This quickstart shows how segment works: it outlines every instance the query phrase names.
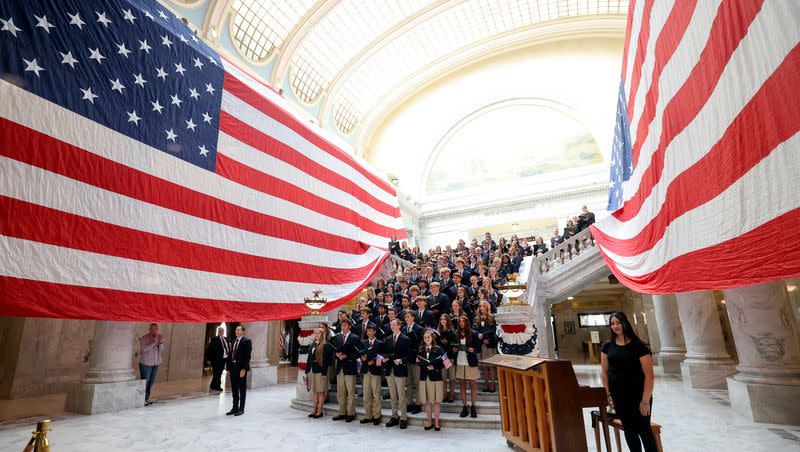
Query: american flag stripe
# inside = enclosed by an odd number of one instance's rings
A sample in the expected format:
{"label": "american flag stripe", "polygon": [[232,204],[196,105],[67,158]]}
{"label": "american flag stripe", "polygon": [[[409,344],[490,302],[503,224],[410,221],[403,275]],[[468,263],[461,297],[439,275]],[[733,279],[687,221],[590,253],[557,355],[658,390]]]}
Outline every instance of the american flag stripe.
{"label": "american flag stripe", "polygon": [[[51,119],[60,119],[55,108],[48,106],[43,111],[35,108],[41,99],[22,93],[14,95],[28,99],[26,108],[6,109],[0,104],[0,112],[7,117],[30,120],[19,124],[32,125],[32,130],[0,118],[0,137],[5,148],[0,150],[1,154],[101,188],[169,209],[249,231],[317,247],[345,253],[361,253],[371,245],[360,241],[359,237],[373,240],[375,246],[385,246],[383,238],[367,236],[353,225],[318,215],[280,199],[268,196],[214,175],[199,168],[186,167],[163,153],[133,140],[129,140],[91,122],[70,118],[71,124],[81,123],[82,129],[64,128],[59,131],[60,141],[40,132],[52,128]],[[0,94],[5,94],[3,87],[9,87],[10,91],[18,90],[0,80]],[[110,139],[125,144],[120,147],[106,146]],[[75,196],[86,196],[76,191]],[[26,142],[29,147],[18,146]],[[50,119],[41,112],[48,112]]]}
{"label": "american flag stripe", "polygon": [[[285,103],[285,99],[279,98],[274,92],[226,61],[222,61],[227,71],[225,78],[225,91],[233,96],[242,100],[264,115],[258,122],[270,123],[268,117],[277,122],[274,137],[279,140],[284,136],[293,149],[337,174],[344,176],[346,181],[352,181],[354,187],[362,189],[376,198],[391,205],[397,204],[395,190],[385,181],[380,179],[360,164],[350,155],[343,152],[320,136],[310,131],[307,126],[289,114],[280,104]],[[242,119],[246,120],[249,116],[242,114]],[[227,102],[232,98],[222,97]]]}
{"label": "american flag stripe", "polygon": [[[174,211],[111,192],[106,191],[102,197],[97,197],[93,203],[85,203],[73,194],[92,188],[81,182],[11,159],[0,157],[0,171],[14,176],[0,179],[0,196],[54,209],[86,218],[94,218],[104,223],[213,247],[217,246],[224,249],[255,256],[268,257],[287,261],[295,260],[314,265],[323,266],[332,261],[342,261],[341,268],[357,268],[370,264],[381,256],[382,250],[372,247],[360,255],[331,251],[308,245],[284,240],[231,227],[223,224]],[[26,190],[22,180],[38,186],[52,186],[55,194],[47,196],[41,192]],[[131,211],[141,212],[141,216],[130,216]],[[169,227],[172,222],[176,227]],[[291,250],[286,249],[292,244]]]}
{"label": "american flag stripe", "polygon": [[[288,103],[270,88],[217,56],[173,16],[160,14],[157,2],[113,0],[94,6],[72,0],[57,3],[0,3],[0,18],[7,29],[0,32],[0,134],[0,314],[13,315],[122,320],[174,321],[267,320],[296,317],[308,311],[301,301],[318,288],[334,307],[357,294],[387,259],[389,237],[406,237],[394,188],[370,169],[289,113]],[[34,9],[53,25],[50,30],[36,28],[31,13]]]}
{"label": "american flag stripe", "polygon": [[[776,44],[779,51],[760,56],[762,45],[776,23],[789,25],[790,19],[781,16],[781,8],[768,8],[769,4],[752,24],[746,37],[740,41],[734,36],[723,37],[722,27],[717,27],[718,33],[712,32],[711,37],[719,37],[718,42],[734,42],[722,49],[714,45],[706,46],[705,58],[701,57],[696,71],[687,79],[665,110],[664,117],[670,120],[668,127],[663,127],[659,145],[652,154],[649,166],[638,181],[636,169],[629,183],[638,183],[638,191],[626,202],[625,208],[612,215],[621,222],[642,225],[653,218],[647,215],[658,213],[652,210],[643,211],[643,207],[651,196],[659,198],[670,184],[693,165],[710,156],[709,150],[718,149],[731,125],[736,123],[759,93],[763,96],[770,94],[763,89],[766,83],[782,83],[775,74],[781,64],[785,64],[791,38]],[[673,152],[680,152],[680,158],[673,161],[670,167],[665,167],[665,156]],[[787,32],[790,36],[800,40],[800,33],[796,29]],[[729,55],[727,59],[720,61],[714,59],[710,55]],[[758,58],[759,65],[751,67],[754,58]],[[784,71],[791,77],[791,67],[785,67]],[[663,191],[658,194],[651,193],[657,187]],[[749,120],[760,122],[761,118],[745,118]],[[630,222],[641,215],[641,220]],[[780,101],[779,95],[771,101]],[[729,10],[720,8],[721,13]],[[726,107],[720,111],[720,104]],[[726,161],[717,159],[715,163]]]}
{"label": "american flag stripe", "polygon": [[641,27],[637,35],[635,50],[632,62],[632,70],[630,79],[630,88],[626,91],[629,95],[627,109],[629,113],[629,121],[633,111],[635,96],[631,96],[630,93],[637,93],[641,81],[642,71],[642,65],[646,55],[647,45],[650,35],[652,12],[655,0],[639,0],[644,3],[641,21]]}
{"label": "american flag stripe", "polygon": [[642,18],[645,4],[645,0],[632,0],[629,4],[628,26],[626,32],[625,44],[623,56],[622,79],[626,93],[631,92],[630,85],[632,78],[632,72],[635,65],[633,63],[637,46],[638,36],[641,29]]}
{"label": "american flag stripe", "polygon": [[[636,134],[637,141],[638,157],[637,165],[630,179],[624,183],[626,187],[638,187],[645,169],[650,167],[650,162],[654,152],[658,149],[664,127],[664,115],[666,107],[671,109],[667,113],[667,117],[676,113],[675,109],[680,108],[680,104],[675,101],[677,94],[688,92],[683,87],[689,77],[700,77],[700,73],[695,71],[707,46],[693,45],[697,41],[706,42],[717,17],[717,11],[722,0],[711,0],[698,3],[694,9],[690,23],[671,58],[667,61],[657,79],[669,80],[669,83],[659,83],[655,113],[644,136]],[[625,198],[629,199],[636,194],[636,190],[626,189]],[[676,98],[688,102],[697,102],[684,94]]]}
{"label": "american flag stripe", "polygon": [[[797,25],[800,9],[798,2],[729,0],[692,3],[678,0],[661,28],[652,27],[648,42],[635,43],[653,49],[651,77],[643,77],[635,92],[628,91],[629,100],[634,95],[631,129],[637,131],[632,151],[641,150],[631,178],[623,186],[623,207],[592,227],[611,271],[629,287],[649,294],[724,288],[796,276],[800,271],[800,253],[794,250],[800,242],[800,178],[800,114],[795,107],[800,102],[800,29]],[[762,257],[773,253],[751,252],[776,239],[783,244],[780,259]],[[648,58],[639,58],[633,64],[643,65]],[[661,13],[654,7],[651,17]]]}

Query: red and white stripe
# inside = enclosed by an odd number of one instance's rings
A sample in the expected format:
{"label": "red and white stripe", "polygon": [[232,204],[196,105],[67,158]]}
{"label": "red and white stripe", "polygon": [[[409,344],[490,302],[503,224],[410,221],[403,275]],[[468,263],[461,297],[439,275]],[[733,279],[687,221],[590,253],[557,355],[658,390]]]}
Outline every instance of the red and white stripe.
{"label": "red and white stripe", "polygon": [[663,293],[736,287],[800,275],[800,108],[800,3],[780,0],[679,0],[669,1],[637,0],[632,6],[623,71],[628,97],[634,167],[631,179],[624,184],[622,207],[595,225],[593,231],[614,274],[629,287],[644,293]]}
{"label": "red and white stripe", "polygon": [[297,317],[308,311],[302,300],[319,288],[331,309],[357,294],[379,269],[386,258],[389,237],[406,237],[393,187],[287,111],[279,96],[235,67],[226,65],[216,174],[197,167],[91,121],[0,79],[0,234],[0,314],[90,319],[168,321],[272,320]]}

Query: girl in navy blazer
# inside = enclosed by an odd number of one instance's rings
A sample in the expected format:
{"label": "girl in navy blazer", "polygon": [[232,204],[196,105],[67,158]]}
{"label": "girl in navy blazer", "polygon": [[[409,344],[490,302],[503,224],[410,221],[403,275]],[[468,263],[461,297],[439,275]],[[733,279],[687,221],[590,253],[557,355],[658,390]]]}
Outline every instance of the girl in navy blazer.
{"label": "girl in navy blazer", "polygon": [[[450,361],[455,362],[456,353],[454,353],[452,348],[457,342],[455,333],[451,322],[450,315],[446,314],[441,314],[437,331],[437,342],[446,352]],[[455,374],[456,366],[452,365],[449,369],[443,370],[443,376],[445,381],[445,391],[446,395],[443,400],[451,404],[454,400],[455,388]]]}
{"label": "girl in navy blazer", "polygon": [[322,328],[318,328],[314,333],[314,340],[309,349],[305,372],[307,380],[307,388],[312,392],[313,402],[312,413],[307,417],[314,418],[321,418],[323,415],[323,406],[325,402],[329,388],[328,369],[331,363],[331,352],[326,340],[327,331]]}
{"label": "girl in navy blazer", "polygon": [[[491,306],[489,302],[484,300],[480,304],[478,308],[478,312],[475,318],[475,329],[478,333],[479,338],[482,342],[481,360],[487,359],[496,354],[497,354],[497,326],[491,311]],[[495,392],[497,384],[497,372],[495,366],[487,366],[481,365],[481,369],[483,370],[484,384],[483,392]]]}
{"label": "girl in navy blazer", "polygon": [[429,329],[424,332],[423,337],[416,360],[420,369],[419,402],[425,405],[427,417],[427,424],[423,429],[428,430],[433,428],[437,431],[440,431],[439,418],[443,396],[443,381],[442,370],[444,366],[443,358],[445,354],[444,350],[436,344],[433,331]]}
{"label": "girl in navy blazer", "polygon": [[471,392],[471,409],[468,413],[473,419],[477,417],[476,405],[477,399],[477,386],[476,381],[479,375],[479,356],[481,352],[481,341],[476,331],[472,329],[470,318],[463,316],[458,319],[458,327],[456,336],[457,344],[453,347],[453,351],[456,352],[456,378],[459,379],[461,399],[463,406],[459,417],[465,417],[468,415],[466,396],[466,385],[469,384]]}

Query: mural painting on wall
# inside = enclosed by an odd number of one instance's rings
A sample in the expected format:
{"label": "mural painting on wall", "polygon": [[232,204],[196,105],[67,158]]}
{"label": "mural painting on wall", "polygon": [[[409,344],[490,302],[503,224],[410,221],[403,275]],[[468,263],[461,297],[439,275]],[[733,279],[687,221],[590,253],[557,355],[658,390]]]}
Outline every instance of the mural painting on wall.
{"label": "mural painting on wall", "polygon": [[602,162],[602,154],[598,145],[588,130],[575,119],[555,109],[538,105],[508,105],[484,113],[463,124],[443,142],[432,166],[427,182],[426,191],[428,195],[444,192],[495,184],[499,182],[537,176]]}

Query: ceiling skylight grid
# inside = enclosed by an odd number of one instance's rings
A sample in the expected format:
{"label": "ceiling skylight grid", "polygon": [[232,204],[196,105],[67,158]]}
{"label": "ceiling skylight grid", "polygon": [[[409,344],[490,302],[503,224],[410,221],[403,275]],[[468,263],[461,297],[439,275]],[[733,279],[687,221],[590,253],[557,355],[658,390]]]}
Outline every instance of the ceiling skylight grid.
{"label": "ceiling skylight grid", "polygon": [[[315,101],[345,64],[372,42],[377,37],[409,16],[430,4],[432,0],[377,1],[373,0],[344,0],[315,26],[293,57],[290,73],[291,85],[296,89],[295,94],[307,103]],[[310,79],[305,81],[294,81],[298,76]]]}
{"label": "ceiling skylight grid", "polygon": [[274,50],[282,45],[284,40],[295,25],[309,9],[314,4],[314,0],[293,0],[289,1],[275,0],[237,0],[232,3],[233,17],[231,24],[232,36],[235,44],[246,57],[254,61],[262,61],[270,56]]}
{"label": "ceiling skylight grid", "polygon": [[342,115],[349,105],[349,113],[360,120],[361,116],[385,94],[407,77],[435,61],[470,44],[511,30],[561,18],[593,14],[627,13],[628,1],[605,0],[469,0],[432,17],[388,43],[353,70],[332,99],[334,107],[342,110]]}

